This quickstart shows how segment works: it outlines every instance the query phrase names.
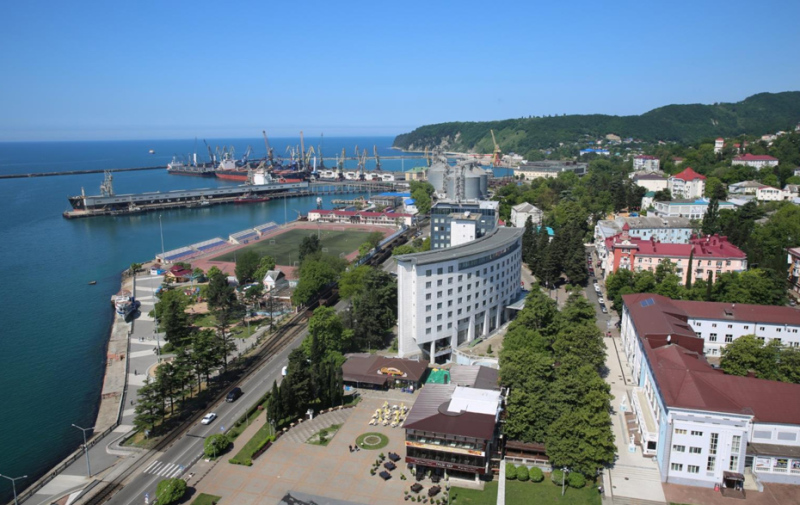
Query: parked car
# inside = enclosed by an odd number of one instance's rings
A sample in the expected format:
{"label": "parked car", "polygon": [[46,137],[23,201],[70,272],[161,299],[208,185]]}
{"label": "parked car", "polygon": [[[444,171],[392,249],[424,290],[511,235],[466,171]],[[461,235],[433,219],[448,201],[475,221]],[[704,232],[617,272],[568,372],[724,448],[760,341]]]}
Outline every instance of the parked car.
{"label": "parked car", "polygon": [[600,306],[602,313],[606,314],[608,312],[606,306],[604,305],[600,305]]}
{"label": "parked car", "polygon": [[235,387],[234,389],[229,392],[226,398],[227,403],[228,402],[233,402],[237,400],[243,393],[240,387]]}
{"label": "parked car", "polygon": [[212,412],[205,415],[201,421],[201,424],[206,425],[207,425],[214,421],[214,420],[217,416],[217,414]]}
{"label": "parked car", "polygon": [[598,296],[598,303],[601,305],[605,304],[604,303],[604,299],[600,296]]}

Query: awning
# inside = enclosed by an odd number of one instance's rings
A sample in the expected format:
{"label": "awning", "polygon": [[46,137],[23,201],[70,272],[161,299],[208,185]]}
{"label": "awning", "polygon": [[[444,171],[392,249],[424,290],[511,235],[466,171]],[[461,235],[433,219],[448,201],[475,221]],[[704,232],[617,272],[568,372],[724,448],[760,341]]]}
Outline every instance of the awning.
{"label": "awning", "polygon": [[723,473],[723,479],[725,480],[744,481],[745,479],[743,475],[743,474],[735,472],[725,471]]}

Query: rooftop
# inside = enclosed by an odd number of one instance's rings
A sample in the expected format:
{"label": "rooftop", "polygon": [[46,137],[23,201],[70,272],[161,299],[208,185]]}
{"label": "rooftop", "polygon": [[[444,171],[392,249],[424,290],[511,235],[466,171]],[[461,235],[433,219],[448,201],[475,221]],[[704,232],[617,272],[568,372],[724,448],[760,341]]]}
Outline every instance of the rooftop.
{"label": "rooftop", "polygon": [[315,213],[321,215],[350,216],[373,217],[399,218],[408,217],[412,217],[412,215],[410,214],[390,212],[386,213],[382,212],[358,211],[330,210],[317,209],[309,211],[309,215]]}
{"label": "rooftop", "polygon": [[523,212],[527,213],[534,212],[542,212],[537,207],[527,202],[525,202],[512,206],[512,210],[519,212]]}
{"label": "rooftop", "polygon": [[427,384],[421,390],[403,425],[404,428],[487,440],[493,437],[500,401],[500,396],[498,391],[465,388],[452,384]]}
{"label": "rooftop", "polygon": [[489,367],[476,365],[453,365],[450,370],[450,378],[451,382],[459,386],[470,387],[489,390],[499,390],[499,374],[498,370]]}
{"label": "rooftop", "polygon": [[779,161],[778,159],[768,155],[755,155],[748,153],[747,154],[734,157],[733,160],[736,161]]}
{"label": "rooftop", "polygon": [[344,381],[382,385],[394,378],[401,379],[412,382],[419,382],[427,371],[428,361],[423,360],[419,361],[399,358],[389,358],[377,355],[366,356],[350,355],[342,366],[343,376]]}
{"label": "rooftop", "polygon": [[396,256],[398,264],[406,261],[421,265],[454,260],[473,255],[487,253],[512,244],[521,238],[524,232],[524,228],[498,227],[480,238],[457,246],[417,253]]}
{"label": "rooftop", "polygon": [[692,181],[696,179],[700,179],[704,180],[706,177],[694,171],[691,167],[688,167],[681,172],[672,176],[674,178],[680,179],[686,181]]}
{"label": "rooftop", "polygon": [[665,229],[670,228],[691,228],[691,222],[688,218],[678,217],[637,216],[639,217],[619,217],[614,221],[619,222],[627,223],[631,229],[640,229],[661,228]]}
{"label": "rooftop", "polygon": [[636,237],[630,237],[626,240],[622,233],[606,239],[606,247],[611,248],[618,246],[634,246],[637,250],[636,256],[648,256],[682,258],[689,258],[692,254],[695,259],[746,259],[746,254],[734,245],[727,241],[727,237],[715,235],[703,237],[694,237],[690,239],[688,244],[658,242],[654,239],[643,239]]}

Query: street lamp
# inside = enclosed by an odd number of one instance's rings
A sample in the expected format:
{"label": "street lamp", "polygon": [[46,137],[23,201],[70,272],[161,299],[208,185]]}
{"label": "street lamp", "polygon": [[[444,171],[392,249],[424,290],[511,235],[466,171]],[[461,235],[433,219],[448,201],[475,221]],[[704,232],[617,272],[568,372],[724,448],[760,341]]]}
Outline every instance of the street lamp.
{"label": "street lamp", "polygon": [[16,480],[24,479],[28,477],[27,475],[22,476],[14,478],[4,475],[0,474],[0,477],[2,477],[11,481],[12,482],[12,486],[14,498],[14,501],[15,505],[18,505],[18,501],[16,492],[16,488],[15,484]]}
{"label": "street lamp", "polygon": [[87,462],[87,469],[88,477],[92,476],[89,457],[87,441],[86,440],[86,431],[90,431],[94,429],[94,427],[88,428],[83,428],[76,425],[72,423],[72,426],[82,431],[84,440],[84,449],[85,455]]}
{"label": "street lamp", "polygon": [[159,215],[159,222],[161,241],[162,257],[162,261],[164,261],[164,241],[163,234],[162,217],[160,213]]}
{"label": "street lamp", "polygon": [[565,477],[567,473],[570,470],[566,467],[563,467],[562,470],[562,497],[564,496],[565,490]]}

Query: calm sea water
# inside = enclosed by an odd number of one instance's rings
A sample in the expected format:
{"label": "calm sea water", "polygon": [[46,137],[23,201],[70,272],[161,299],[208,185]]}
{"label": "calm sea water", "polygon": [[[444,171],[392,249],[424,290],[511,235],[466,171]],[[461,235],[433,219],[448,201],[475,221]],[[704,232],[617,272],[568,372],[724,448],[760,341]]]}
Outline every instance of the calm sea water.
{"label": "calm sea water", "polygon": [[[161,250],[158,214],[66,220],[60,214],[69,208],[66,196],[80,193],[83,186],[88,194],[98,194],[103,174],[0,180],[0,272],[3,284],[0,290],[0,410],[3,419],[0,431],[0,474],[30,476],[24,484],[28,485],[81,444],[81,434],[70,425],[92,426],[95,420],[104,371],[106,345],[113,314],[109,299],[119,288],[121,271],[134,262],[151,259]],[[194,152],[195,140],[171,141],[0,143],[0,173],[26,173],[165,165],[174,155]],[[283,222],[286,214],[290,220],[316,206],[313,198],[289,200],[287,215],[282,202],[165,211],[161,213],[166,250],[218,236],[225,239],[231,233],[270,221]],[[114,186],[117,194],[217,186],[231,184],[217,179],[170,175],[164,170],[114,173]],[[402,154],[389,148],[393,138],[325,138],[323,149],[328,157],[346,148],[350,156],[356,143],[371,152],[374,144],[383,156]],[[241,155],[248,144],[254,146],[256,158],[264,155],[263,139],[209,140],[212,146],[233,145]],[[408,169],[422,163],[418,160],[384,160],[384,170]],[[282,153],[288,145],[299,145],[299,139],[270,139],[276,153]],[[0,502],[10,498],[10,486],[0,481]],[[198,149],[201,160],[208,158],[201,140]],[[331,208],[329,198],[325,198],[324,207]],[[306,144],[319,145],[318,138]],[[346,166],[355,168],[355,162],[349,161]]]}

